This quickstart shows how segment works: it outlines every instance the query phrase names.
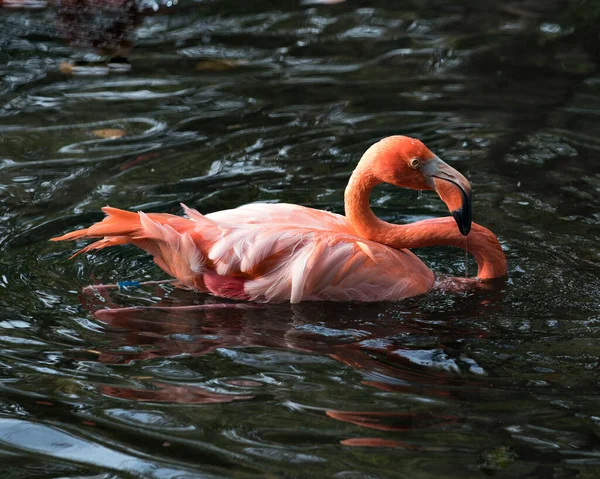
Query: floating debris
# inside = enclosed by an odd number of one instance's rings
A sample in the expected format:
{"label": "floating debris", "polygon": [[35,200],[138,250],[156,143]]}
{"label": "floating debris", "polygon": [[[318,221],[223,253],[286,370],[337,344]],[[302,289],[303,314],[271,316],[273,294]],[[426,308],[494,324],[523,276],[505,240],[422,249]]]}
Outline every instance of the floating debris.
{"label": "floating debris", "polygon": [[92,130],[91,133],[96,136],[100,138],[111,139],[120,138],[126,135],[126,133],[123,129],[113,128],[111,129],[104,129]]}
{"label": "floating debris", "polygon": [[212,71],[216,72],[221,71],[226,71],[238,67],[238,66],[247,64],[247,62],[243,60],[227,59],[213,59],[202,61],[196,64],[196,71]]}
{"label": "floating debris", "polygon": [[59,71],[66,75],[96,76],[102,76],[107,75],[111,72],[108,66],[104,64],[98,64],[77,62],[73,63],[69,62],[61,62],[59,66]]}
{"label": "floating debris", "polygon": [[496,448],[484,451],[481,455],[478,462],[478,466],[481,470],[488,471],[498,471],[506,468],[514,462],[518,457],[516,453],[508,446],[498,446]]}

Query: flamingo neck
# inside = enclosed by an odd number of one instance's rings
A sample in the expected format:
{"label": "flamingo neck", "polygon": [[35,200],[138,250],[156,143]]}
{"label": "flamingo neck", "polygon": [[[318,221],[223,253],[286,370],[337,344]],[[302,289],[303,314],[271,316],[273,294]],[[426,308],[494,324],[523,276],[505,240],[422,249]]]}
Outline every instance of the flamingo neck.
{"label": "flamingo neck", "polygon": [[370,206],[370,194],[374,187],[382,182],[375,177],[361,161],[352,175],[345,191],[345,208],[346,216],[358,235],[363,237],[392,247],[396,249],[406,249],[433,246],[452,246],[466,250],[474,256],[478,266],[478,279],[486,280],[507,276],[507,265],[504,253],[495,235],[485,227],[473,223],[467,241],[460,233],[452,217],[435,218],[404,225],[394,225],[381,220],[375,216]]}

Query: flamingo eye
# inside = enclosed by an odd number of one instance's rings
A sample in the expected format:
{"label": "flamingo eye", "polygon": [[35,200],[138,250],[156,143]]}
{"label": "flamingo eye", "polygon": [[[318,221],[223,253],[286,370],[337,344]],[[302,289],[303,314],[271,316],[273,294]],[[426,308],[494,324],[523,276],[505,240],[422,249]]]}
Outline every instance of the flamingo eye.
{"label": "flamingo eye", "polygon": [[411,167],[415,169],[419,167],[421,164],[421,159],[419,158],[412,158],[409,163]]}

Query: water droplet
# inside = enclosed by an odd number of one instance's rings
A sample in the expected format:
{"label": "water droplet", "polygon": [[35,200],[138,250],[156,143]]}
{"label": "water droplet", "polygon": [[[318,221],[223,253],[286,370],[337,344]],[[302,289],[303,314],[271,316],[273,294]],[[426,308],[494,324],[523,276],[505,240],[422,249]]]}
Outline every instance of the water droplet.
{"label": "water droplet", "polygon": [[542,32],[550,34],[557,34],[561,32],[561,27],[559,24],[553,23],[542,23],[539,28]]}
{"label": "water droplet", "polygon": [[468,278],[468,236],[465,236],[465,257],[464,261],[465,271],[465,278]]}

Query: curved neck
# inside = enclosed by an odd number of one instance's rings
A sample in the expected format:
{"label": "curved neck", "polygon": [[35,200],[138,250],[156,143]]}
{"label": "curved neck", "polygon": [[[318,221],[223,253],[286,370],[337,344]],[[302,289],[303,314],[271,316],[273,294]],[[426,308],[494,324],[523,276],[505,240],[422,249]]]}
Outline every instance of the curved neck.
{"label": "curved neck", "polygon": [[478,278],[483,280],[503,277],[507,275],[507,266],[505,256],[497,239],[493,233],[486,228],[474,223],[468,236],[461,235],[452,217],[435,218],[404,225],[396,225],[385,222],[376,217],[370,206],[370,194],[375,185],[382,183],[360,162],[352,175],[345,191],[345,208],[346,216],[358,234],[363,237],[398,249],[434,246],[452,246],[466,250],[474,256],[478,265]]}

